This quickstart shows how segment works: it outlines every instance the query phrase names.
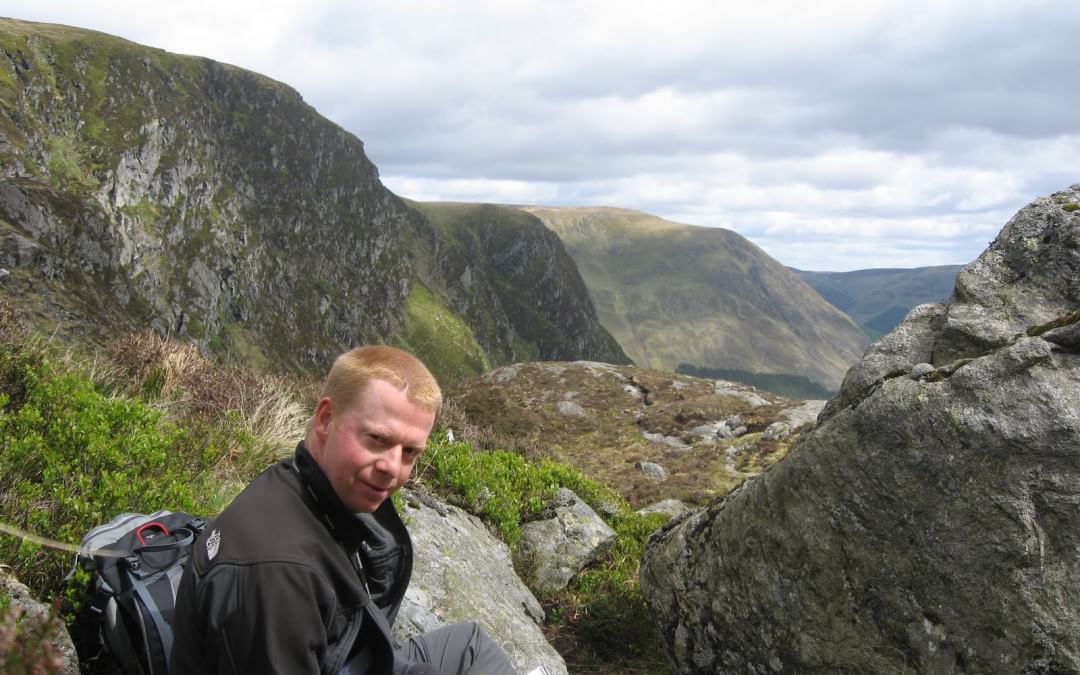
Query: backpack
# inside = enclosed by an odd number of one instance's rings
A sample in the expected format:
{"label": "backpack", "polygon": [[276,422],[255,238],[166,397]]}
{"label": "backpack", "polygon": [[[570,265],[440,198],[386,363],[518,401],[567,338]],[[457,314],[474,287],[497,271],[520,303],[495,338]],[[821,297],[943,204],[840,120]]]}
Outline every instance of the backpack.
{"label": "backpack", "polygon": [[173,635],[171,625],[178,586],[193,545],[205,526],[204,520],[183,513],[163,510],[152,514],[124,513],[88,532],[82,540],[75,564],[92,574],[84,605],[76,615],[73,632],[84,674],[167,675]]}

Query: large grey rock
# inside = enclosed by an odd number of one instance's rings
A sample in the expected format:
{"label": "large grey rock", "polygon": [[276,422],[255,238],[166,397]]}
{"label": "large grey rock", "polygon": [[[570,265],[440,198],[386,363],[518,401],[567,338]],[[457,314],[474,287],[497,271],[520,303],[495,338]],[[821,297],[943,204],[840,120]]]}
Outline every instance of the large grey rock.
{"label": "large grey rock", "polygon": [[807,424],[813,425],[826,404],[825,400],[806,400],[796,407],[782,410],[778,416],[788,421],[791,429],[796,430]]}
{"label": "large grey rock", "polygon": [[522,528],[522,538],[518,545],[520,554],[528,569],[526,573],[532,588],[545,591],[555,591],[566,587],[570,580],[615,542],[616,534],[593,509],[569,489],[561,488],[545,515],[549,517],[527,523]]}
{"label": "large grey rock", "polygon": [[958,274],[955,293],[948,304],[940,336],[936,339],[933,364],[938,366],[959,358],[975,356],[1011,341],[1030,327],[1048,322],[1080,307],[1080,276],[1077,272],[1080,255],[1080,231],[1077,227],[1078,212],[1064,210],[1063,204],[1080,202],[1080,185],[1076,185],[1050,197],[1040,198],[1018,212],[1006,225],[987,251]]}
{"label": "large grey rock", "polygon": [[827,403],[818,419],[819,423],[831,417],[835,412],[856,402],[885,378],[909,373],[914,366],[932,359],[935,331],[939,329],[945,310],[944,304],[925,304],[914,307],[894,330],[871,345],[860,361],[846,373],[838,395]]}
{"label": "large grey rock", "polygon": [[861,361],[847,372],[838,395],[829,402],[818,421],[824,421],[841,409],[857,402],[884,379],[923,362],[945,368],[963,359],[976,357],[1012,341],[1031,327],[1046,323],[1080,308],[1080,280],[1076,272],[1080,255],[1080,233],[1076,228],[1077,211],[1066,211],[1063,204],[1080,202],[1080,184],[1051,196],[1040,198],[1023,208],[1009,221],[989,248],[979,258],[959,271],[954,293],[946,305],[922,305],[913,309],[895,330],[870,346]]}
{"label": "large grey rock", "polygon": [[666,499],[646,506],[636,511],[639,515],[644,516],[659,513],[674,517],[688,510],[688,508],[682,501],[675,499]]}
{"label": "large grey rock", "polygon": [[[676,520],[650,541],[641,570],[642,587],[679,673],[863,672],[884,673],[1080,673],[1080,355],[1075,347],[1024,334],[1080,305],[1080,219],[1045,198],[1021,211],[984,255],[960,274],[966,279],[946,305],[917,308],[896,331],[872,346],[813,431],[803,437],[786,458],[721,501]],[[912,365],[934,363],[936,370],[917,382],[907,375]],[[1065,197],[1080,202],[1080,189],[1073,187]]]}
{"label": "large grey rock", "polygon": [[653,462],[643,461],[635,462],[635,467],[642,471],[646,475],[651,478],[660,481],[666,480],[667,474],[663,466]]}
{"label": "large grey rock", "polygon": [[406,505],[402,512],[414,544],[415,556],[412,580],[394,628],[395,636],[402,642],[419,633],[428,631],[441,625],[461,621],[476,621],[504,648],[515,668],[524,673],[542,664],[554,675],[566,675],[567,669],[562,658],[547,641],[539,625],[545,615],[540,604],[515,573],[509,550],[505,544],[492,536],[478,519],[456,507],[448,505],[430,497],[404,491]]}
{"label": "large grey rock", "polygon": [[774,422],[767,427],[763,433],[762,439],[767,440],[771,440],[775,441],[782,440],[790,436],[791,430],[790,425],[784,422]]}
{"label": "large grey rock", "polygon": [[[11,599],[13,608],[23,617],[34,617],[37,621],[46,620],[53,615],[51,608],[34,598],[27,587],[22,583],[4,567],[0,565],[0,587]],[[57,660],[52,665],[57,669],[48,671],[63,675],[78,675],[80,671],[74,645],[68,633],[56,618],[58,624],[50,642],[50,647]],[[4,627],[0,626],[0,632]],[[0,649],[0,655],[4,650]]]}

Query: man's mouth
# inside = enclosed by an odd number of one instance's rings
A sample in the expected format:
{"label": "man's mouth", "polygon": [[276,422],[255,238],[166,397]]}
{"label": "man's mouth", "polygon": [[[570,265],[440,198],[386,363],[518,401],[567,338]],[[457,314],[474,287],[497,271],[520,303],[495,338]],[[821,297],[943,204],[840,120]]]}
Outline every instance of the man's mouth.
{"label": "man's mouth", "polygon": [[365,481],[361,481],[367,488],[373,492],[380,493],[389,493],[393,486],[392,484],[388,486],[384,487],[377,486],[369,483]]}

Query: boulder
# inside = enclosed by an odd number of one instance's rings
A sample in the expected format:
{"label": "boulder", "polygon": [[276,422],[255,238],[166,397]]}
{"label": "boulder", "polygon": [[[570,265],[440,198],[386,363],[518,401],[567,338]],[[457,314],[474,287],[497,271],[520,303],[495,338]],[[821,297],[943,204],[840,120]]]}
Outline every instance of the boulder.
{"label": "boulder", "polygon": [[[1080,673],[1080,352],[1072,342],[1044,340],[1046,324],[1062,331],[1080,302],[1080,217],[1061,208],[1062,201],[1080,201],[1080,185],[1053,199],[1040,199],[1019,213],[980,258],[962,271],[954,294],[945,305],[916,307],[896,330],[871,347],[823,413],[816,430],[804,435],[785,459],[718,502],[682,517],[652,537],[641,566],[642,588],[678,673],[867,672],[985,673]],[[911,368],[922,362],[935,366],[921,379],[910,378]]]}
{"label": "boulder", "polygon": [[767,427],[763,433],[762,439],[767,440],[778,441],[784,439],[790,436],[791,430],[789,425],[784,422],[774,422]]}
{"label": "boulder", "polygon": [[[34,598],[27,587],[8,571],[6,566],[0,566],[0,589],[11,598],[11,607],[9,611],[15,611],[9,618],[17,617],[33,618],[37,623],[52,620],[56,621],[55,630],[51,631],[48,647],[42,645],[40,650],[33,650],[45,657],[45,653],[49,654],[48,664],[51,670],[40,672],[48,672],[60,675],[78,675],[80,671],[74,644],[59,619],[50,619],[54,614],[52,609]],[[4,655],[11,644],[3,644],[7,640],[27,637],[7,633],[11,626],[0,624],[0,657]],[[0,667],[4,660],[0,658]]]}
{"label": "boulder", "polygon": [[910,373],[916,364],[931,361],[935,331],[940,326],[945,309],[943,304],[924,304],[914,307],[893,331],[872,344],[859,362],[848,371],[844,378],[839,393],[827,403],[818,418],[818,423],[824,422],[839,410],[854,404],[885,378]]}
{"label": "boulder", "polygon": [[563,400],[558,402],[557,409],[562,415],[569,416],[586,417],[587,414],[584,408],[580,405],[570,400]]}
{"label": "boulder", "polygon": [[807,424],[812,425],[816,423],[816,419],[823,409],[826,403],[824,400],[807,400],[795,407],[786,409],[780,412],[779,416],[788,421],[792,430],[797,430]]}
{"label": "boulder", "polygon": [[555,591],[565,588],[573,577],[614,543],[616,534],[593,509],[569,489],[563,488],[558,491],[554,501],[545,512],[546,517],[525,524],[519,547],[521,558],[525,560],[527,578],[531,587],[543,591]]}
{"label": "boulder", "polygon": [[912,367],[910,374],[911,379],[916,380],[920,380],[929,377],[932,373],[936,371],[935,367],[931,364],[927,363],[919,363]]}
{"label": "boulder", "polygon": [[643,461],[635,462],[635,466],[647,476],[656,480],[661,481],[665,480],[667,476],[666,471],[663,466],[653,462]]}
{"label": "boulder", "polygon": [[665,499],[642,508],[637,511],[638,515],[645,516],[657,513],[662,513],[674,517],[688,510],[688,508],[682,501],[675,499]]}
{"label": "boulder", "polygon": [[402,511],[414,545],[414,565],[411,583],[394,627],[395,637],[402,643],[418,633],[429,631],[441,625],[461,621],[476,621],[506,652],[518,672],[527,672],[542,665],[553,675],[566,675],[567,669],[563,659],[547,641],[539,625],[545,616],[540,604],[515,573],[508,547],[492,535],[478,519],[458,508],[414,491],[402,490],[405,506]]}

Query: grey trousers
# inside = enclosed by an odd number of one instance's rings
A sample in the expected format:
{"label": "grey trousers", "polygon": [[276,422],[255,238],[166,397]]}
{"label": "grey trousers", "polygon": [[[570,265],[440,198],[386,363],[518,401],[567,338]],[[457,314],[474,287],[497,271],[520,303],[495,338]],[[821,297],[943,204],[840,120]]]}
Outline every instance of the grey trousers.
{"label": "grey trousers", "polygon": [[398,653],[408,661],[433,667],[436,671],[420,668],[416,669],[417,673],[437,673],[441,675],[517,675],[501,647],[497,644],[475,622],[462,622],[448,625],[412,638]]}

